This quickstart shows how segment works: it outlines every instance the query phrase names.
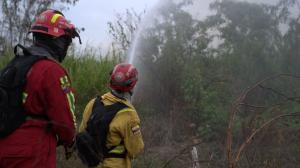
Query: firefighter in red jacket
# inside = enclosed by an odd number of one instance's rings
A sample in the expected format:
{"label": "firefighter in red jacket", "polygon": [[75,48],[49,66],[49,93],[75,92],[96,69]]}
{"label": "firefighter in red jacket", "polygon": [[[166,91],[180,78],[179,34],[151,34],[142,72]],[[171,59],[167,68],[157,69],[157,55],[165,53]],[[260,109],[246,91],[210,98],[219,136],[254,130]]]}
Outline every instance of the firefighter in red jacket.
{"label": "firefighter in red jacket", "polygon": [[66,149],[70,149],[73,145],[76,127],[74,114],[75,108],[75,99],[71,84],[70,78],[65,70],[60,64],[66,55],[68,48],[74,37],[80,37],[76,31],[74,25],[69,23],[65,18],[61,12],[54,10],[46,10],[39,15],[31,27],[30,32],[33,33],[33,45],[27,49],[32,55],[48,57],[45,59],[41,60],[33,64],[26,77],[27,82],[23,91],[23,106],[28,116],[26,122],[21,125],[18,129],[8,136],[0,140],[0,168],[56,168],[56,146],[59,144],[64,145]]}

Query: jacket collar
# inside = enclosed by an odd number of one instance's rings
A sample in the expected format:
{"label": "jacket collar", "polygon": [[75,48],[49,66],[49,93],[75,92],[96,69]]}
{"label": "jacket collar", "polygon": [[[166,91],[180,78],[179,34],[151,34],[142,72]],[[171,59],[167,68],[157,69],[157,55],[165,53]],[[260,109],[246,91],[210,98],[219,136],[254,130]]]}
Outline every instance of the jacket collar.
{"label": "jacket collar", "polygon": [[107,93],[102,96],[102,99],[105,99],[113,103],[119,102],[123,103],[129,107],[133,109],[135,109],[131,103],[130,100],[126,99],[120,98],[116,96],[110,92]]}

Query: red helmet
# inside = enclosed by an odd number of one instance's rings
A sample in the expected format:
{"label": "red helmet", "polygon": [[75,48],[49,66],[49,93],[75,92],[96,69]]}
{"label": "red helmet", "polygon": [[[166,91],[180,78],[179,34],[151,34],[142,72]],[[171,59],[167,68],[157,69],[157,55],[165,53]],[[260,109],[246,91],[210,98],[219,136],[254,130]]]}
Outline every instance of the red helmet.
{"label": "red helmet", "polygon": [[68,36],[72,38],[78,37],[80,42],[81,42],[80,37],[78,33],[75,28],[75,26],[67,21],[62,13],[58,11],[49,9],[43,12],[37,17],[35,21],[31,26],[30,32],[42,33],[56,37],[64,36],[64,35]]}
{"label": "red helmet", "polygon": [[124,92],[128,92],[132,90],[136,84],[138,79],[138,72],[136,68],[131,64],[123,63],[116,65],[113,70],[110,77],[110,85],[109,85],[111,89],[118,90]]}

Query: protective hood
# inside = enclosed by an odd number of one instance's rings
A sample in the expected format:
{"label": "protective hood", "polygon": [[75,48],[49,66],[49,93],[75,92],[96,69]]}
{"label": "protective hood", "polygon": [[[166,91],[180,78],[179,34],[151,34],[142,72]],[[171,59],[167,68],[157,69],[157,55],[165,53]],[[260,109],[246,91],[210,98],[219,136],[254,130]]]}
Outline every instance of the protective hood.
{"label": "protective hood", "polygon": [[102,96],[103,101],[109,102],[109,104],[113,104],[119,102],[126,104],[128,106],[134,110],[135,110],[135,109],[132,104],[131,104],[129,100],[119,98],[111,93],[112,92],[109,92],[107,93]]}

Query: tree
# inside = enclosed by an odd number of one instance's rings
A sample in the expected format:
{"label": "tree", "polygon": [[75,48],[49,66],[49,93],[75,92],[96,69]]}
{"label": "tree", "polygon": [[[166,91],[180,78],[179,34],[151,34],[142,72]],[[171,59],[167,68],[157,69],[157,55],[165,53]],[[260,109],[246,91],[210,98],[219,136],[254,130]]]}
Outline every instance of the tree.
{"label": "tree", "polygon": [[279,55],[278,48],[280,48],[281,40],[282,38],[279,29],[278,20],[274,19],[270,13],[266,10],[266,6],[247,2],[222,1],[211,4],[211,8],[218,13],[208,19],[211,28],[215,28],[220,34],[219,38],[224,42],[217,48],[218,55],[234,64],[229,67],[232,74],[242,80],[244,86],[247,86],[251,81],[255,81],[272,74],[276,72],[277,68],[276,66]]}
{"label": "tree", "polygon": [[[145,137],[151,146],[184,143],[189,143],[191,139],[199,137],[204,141],[215,158],[210,166],[221,167],[225,165],[224,148],[227,124],[232,101],[246,88],[254,83],[274,74],[286,72],[299,73],[299,42],[299,18],[291,15],[298,1],[294,0],[281,1],[275,5],[270,5],[230,0],[219,0],[211,3],[212,14],[204,20],[196,20],[185,8],[192,2],[184,1],[183,2],[168,0],[155,11],[153,21],[140,33],[135,53],[135,63],[139,70],[139,84],[135,91],[134,100],[141,115],[145,122],[147,132]],[[266,122],[271,117],[280,114],[276,111],[269,110],[269,105],[273,105],[288,98],[298,96],[300,92],[299,82],[283,79],[270,81],[259,86],[244,99],[236,116],[236,123],[233,127],[232,134],[237,137],[233,143],[233,149],[240,144],[247,135],[251,135],[251,128],[257,129],[259,124]],[[289,120],[285,124],[289,126],[277,125],[271,127],[259,138],[247,152],[246,157],[242,157],[239,163],[241,167],[256,167],[266,161],[266,165],[275,165],[271,159],[277,159],[276,163],[289,164],[286,157],[279,158],[275,153],[285,153],[273,151],[268,156],[265,149],[260,149],[267,145],[260,142],[269,142],[268,147],[274,145],[283,150],[283,146],[276,146],[276,142],[269,139],[267,135],[278,138],[287,133],[280,133],[281,130],[286,130],[295,134],[294,138],[286,138],[285,144],[292,142],[299,136],[295,130],[300,130],[297,122]],[[299,111],[299,105],[294,101],[283,105],[280,110],[289,111]],[[296,152],[292,147],[285,150],[290,154]],[[282,24],[287,24],[286,31],[282,31]],[[247,162],[248,157],[256,163],[251,164]],[[203,153],[204,160],[211,156]],[[256,109],[266,105],[265,110]],[[187,167],[179,164],[176,167]],[[247,104],[254,106],[249,108]]]}
{"label": "tree", "polygon": [[129,49],[132,42],[135,37],[135,32],[136,34],[139,25],[146,11],[145,10],[141,13],[138,14],[136,11],[127,9],[125,14],[124,16],[120,13],[116,13],[116,21],[112,22],[108,22],[109,30],[110,35],[112,36],[115,49],[117,49],[123,55],[125,55]]}
{"label": "tree", "polygon": [[280,51],[281,51],[281,70],[286,73],[292,73],[294,74],[299,72],[300,70],[298,63],[300,60],[299,54],[300,52],[299,48],[300,36],[299,37],[300,31],[300,2],[295,0],[281,0],[277,5],[270,8],[270,9],[274,14],[274,15],[280,22],[285,27],[286,31],[282,33],[283,35]]}
{"label": "tree", "polygon": [[[33,0],[2,0],[0,6],[2,7],[0,21],[1,26],[0,29],[0,37],[5,38],[7,44],[11,46],[17,42],[24,42],[28,40],[27,33],[29,29],[31,24],[33,21],[35,16],[40,13],[44,10],[56,4],[65,5],[74,5],[79,0],[57,0],[53,1],[45,0],[47,1]],[[1,46],[5,44],[0,44]]]}

